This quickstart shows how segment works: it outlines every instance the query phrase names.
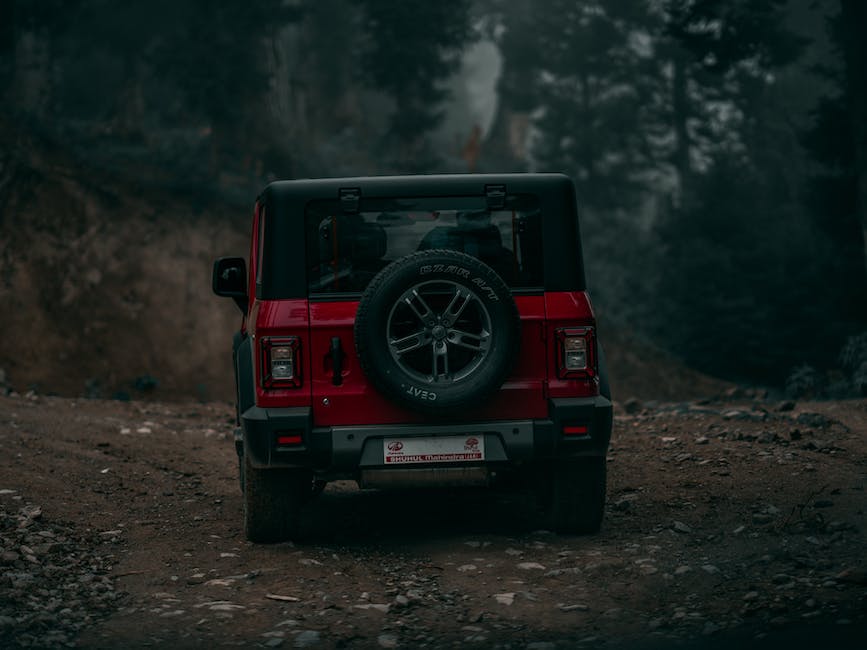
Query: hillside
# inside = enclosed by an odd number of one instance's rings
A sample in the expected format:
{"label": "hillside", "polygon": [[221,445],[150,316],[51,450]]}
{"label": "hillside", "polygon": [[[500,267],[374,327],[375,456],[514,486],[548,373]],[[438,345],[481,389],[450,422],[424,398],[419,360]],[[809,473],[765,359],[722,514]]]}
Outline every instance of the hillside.
{"label": "hillside", "polygon": [[[232,331],[238,326],[238,312],[230,301],[218,299],[211,292],[211,263],[216,256],[247,253],[248,208],[204,202],[194,193],[160,191],[148,182],[130,182],[84,168],[61,151],[17,132],[8,124],[0,124],[0,141],[9,144],[0,155],[0,309],[4,315],[5,334],[0,340],[0,368],[5,371],[7,383],[20,392],[34,388],[38,392],[70,396],[218,400],[232,400],[231,365],[228,348]],[[603,322],[602,335],[610,365],[613,389],[617,398],[682,400],[720,393],[725,384],[691,371],[664,353]]]}
{"label": "hillside", "polygon": [[0,142],[11,144],[0,148],[0,305],[4,320],[4,334],[0,339],[0,365],[12,387],[71,396],[140,396],[148,392],[167,397],[179,394],[204,399],[226,399],[230,394],[230,357],[215,363],[216,356],[225,353],[228,333],[237,325],[237,310],[228,302],[217,300],[209,290],[212,258],[245,251],[246,216],[224,206],[196,202],[189,196],[159,192],[82,169],[76,162],[0,124]]}

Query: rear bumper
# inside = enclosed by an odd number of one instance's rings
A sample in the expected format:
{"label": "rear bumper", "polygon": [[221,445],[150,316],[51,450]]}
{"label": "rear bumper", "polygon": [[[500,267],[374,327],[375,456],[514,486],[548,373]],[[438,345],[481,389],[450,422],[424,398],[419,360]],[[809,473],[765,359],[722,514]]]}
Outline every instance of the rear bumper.
{"label": "rear bumper", "polygon": [[[600,396],[590,398],[562,398],[549,400],[549,417],[544,419],[451,423],[400,424],[328,427],[314,427],[311,408],[270,408],[250,407],[241,416],[243,441],[238,441],[254,467],[301,467],[311,469],[326,478],[355,477],[363,470],[384,467],[383,439],[464,435],[484,436],[486,466],[514,465],[562,458],[605,455],[610,441],[612,425],[612,404],[607,398]],[[301,444],[281,444],[279,440],[298,437]]]}

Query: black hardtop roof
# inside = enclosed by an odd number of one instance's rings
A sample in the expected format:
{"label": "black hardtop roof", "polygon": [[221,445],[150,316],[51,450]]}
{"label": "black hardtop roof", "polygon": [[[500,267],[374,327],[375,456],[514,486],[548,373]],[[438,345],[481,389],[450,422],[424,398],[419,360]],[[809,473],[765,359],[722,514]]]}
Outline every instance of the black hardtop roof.
{"label": "black hardtop roof", "polygon": [[403,196],[451,196],[484,195],[489,185],[504,185],[508,194],[532,193],[537,194],[558,194],[566,192],[574,195],[574,185],[568,176],[558,173],[510,173],[506,174],[441,174],[302,179],[274,181],[263,190],[263,198],[278,199],[289,195],[299,198],[337,198],[341,189],[359,189],[362,198],[375,198]]}
{"label": "black hardtop roof", "polygon": [[266,299],[307,298],[305,232],[304,216],[310,202],[322,200],[342,201],[344,209],[354,212],[364,208],[365,200],[452,197],[489,197],[489,207],[503,205],[508,195],[532,194],[537,197],[542,219],[542,235],[544,255],[544,288],[548,291],[580,291],[586,287],[578,226],[575,187],[569,176],[557,173],[519,173],[515,174],[463,174],[386,176],[309,179],[276,181],[268,185],[258,199],[264,210],[267,236],[263,242],[262,280],[257,286],[257,298]]}

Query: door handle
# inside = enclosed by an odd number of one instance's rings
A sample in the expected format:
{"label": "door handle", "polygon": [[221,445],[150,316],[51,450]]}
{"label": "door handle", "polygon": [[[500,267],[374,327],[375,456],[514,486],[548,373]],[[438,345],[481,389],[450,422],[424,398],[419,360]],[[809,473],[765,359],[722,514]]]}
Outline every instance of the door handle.
{"label": "door handle", "polygon": [[340,337],[331,337],[331,352],[333,373],[332,380],[332,384],[339,387],[342,383],[342,370],[344,354],[342,350],[341,341]]}

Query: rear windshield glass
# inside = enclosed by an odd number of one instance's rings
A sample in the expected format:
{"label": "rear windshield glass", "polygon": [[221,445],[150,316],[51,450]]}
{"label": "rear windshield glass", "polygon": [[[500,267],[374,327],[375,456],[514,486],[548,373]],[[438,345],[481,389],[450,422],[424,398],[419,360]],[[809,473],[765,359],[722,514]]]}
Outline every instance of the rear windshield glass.
{"label": "rear windshield glass", "polygon": [[542,286],[541,223],[537,200],[532,196],[511,196],[504,209],[488,210],[483,197],[427,198],[391,200],[365,200],[359,213],[343,214],[337,201],[317,201],[308,205],[305,224],[309,293],[360,293],[378,272],[390,263],[414,252],[435,249],[449,249],[472,255],[493,268],[510,287],[517,289],[534,289]]}

